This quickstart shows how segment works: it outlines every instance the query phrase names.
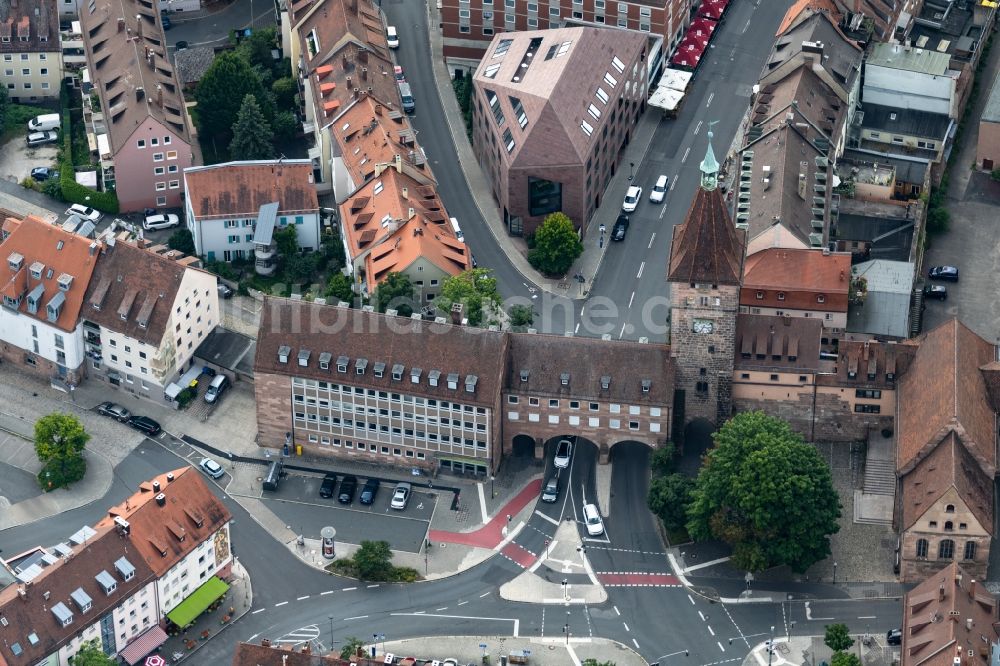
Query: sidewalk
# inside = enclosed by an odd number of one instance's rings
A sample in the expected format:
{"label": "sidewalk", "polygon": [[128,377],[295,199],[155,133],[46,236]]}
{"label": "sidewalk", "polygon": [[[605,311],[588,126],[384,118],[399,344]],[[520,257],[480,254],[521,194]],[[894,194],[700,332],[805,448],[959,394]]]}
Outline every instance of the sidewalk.
{"label": "sidewalk", "polygon": [[[473,152],[444,59],[441,33],[436,27],[440,21],[439,11],[434,3],[428,3],[428,28],[432,67],[435,83],[461,168],[472,196],[489,230],[515,269],[530,283],[549,293],[573,299],[582,299],[586,297],[610,242],[610,232],[620,210],[616,203],[622,200],[629,184],[627,166],[629,162],[641,164],[651,144],[654,133],[662,119],[662,114],[648,110],[640,119],[635,128],[630,143],[623,151],[618,170],[611,180],[604,196],[604,203],[587,223],[583,240],[584,252],[574,263],[564,279],[552,279],[544,277],[529,264],[527,258],[527,247],[524,240],[509,235],[501,219],[488,182]],[[586,283],[578,283],[570,277],[579,274],[584,277]],[[599,229],[603,224],[607,231],[602,245]]]}
{"label": "sidewalk", "polygon": [[[585,660],[592,659],[599,663],[613,663],[617,666],[646,666],[647,662],[636,652],[623,644],[606,639],[574,636],[572,627],[568,642],[560,632],[551,637],[518,637],[516,628],[513,636],[498,634],[487,637],[477,636],[444,636],[380,642],[374,646],[378,656],[390,653],[403,658],[411,656],[421,659],[442,661],[450,658],[461,664],[475,664],[484,663],[484,655],[490,656],[489,663],[499,665],[501,656],[510,654],[515,651],[529,651],[529,664],[544,664],[548,666],[579,666]],[[364,647],[370,656],[373,645],[369,644]],[[555,630],[561,632],[561,626]]]}
{"label": "sidewalk", "polygon": [[[753,646],[742,662],[742,666],[792,666],[829,664],[834,652],[824,644],[824,636],[795,636],[790,638],[779,632],[773,636],[774,649],[772,654],[768,655],[768,644],[771,638],[765,634],[757,635],[758,643]],[[882,665],[887,666],[898,662],[897,650],[885,645],[885,635],[871,636],[864,634],[853,634],[855,643],[848,651],[858,656],[865,665]],[[734,640],[734,647],[738,644]]]}

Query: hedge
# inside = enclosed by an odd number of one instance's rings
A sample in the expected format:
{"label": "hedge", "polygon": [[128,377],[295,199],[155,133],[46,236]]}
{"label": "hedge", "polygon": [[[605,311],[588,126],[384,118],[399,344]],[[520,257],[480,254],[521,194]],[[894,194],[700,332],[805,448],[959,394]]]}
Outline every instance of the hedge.
{"label": "hedge", "polygon": [[75,168],[72,156],[72,129],[69,109],[64,107],[62,112],[63,152],[60,169],[60,183],[63,199],[68,202],[85,205],[106,213],[115,214],[119,213],[119,204],[116,193],[112,191],[99,192],[79,184],[75,179]]}

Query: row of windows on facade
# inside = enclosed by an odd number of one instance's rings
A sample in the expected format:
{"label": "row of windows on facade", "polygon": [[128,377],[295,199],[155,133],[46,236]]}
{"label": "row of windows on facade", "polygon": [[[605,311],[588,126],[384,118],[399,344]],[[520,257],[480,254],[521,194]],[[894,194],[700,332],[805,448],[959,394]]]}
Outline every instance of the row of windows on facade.
{"label": "row of windows on facade", "polygon": [[[3,58],[4,62],[13,62],[13,54],[4,54]],[[47,60],[47,53],[41,52],[37,53],[38,59],[43,61]],[[19,54],[21,61],[28,61],[31,54],[25,53]]]}
{"label": "row of windows on facade", "polygon": [[[615,414],[622,413],[622,404],[611,403],[608,405],[610,413]],[[639,415],[643,412],[641,406],[630,405],[627,412],[631,415]],[[527,401],[528,406],[536,407],[541,405],[540,398],[528,396]],[[547,403],[549,408],[559,409],[561,405],[560,399],[550,398]],[[581,408],[581,402],[577,400],[566,401],[570,410],[577,410]],[[516,395],[508,395],[507,400],[508,404],[515,405],[520,403],[521,398]],[[649,415],[656,417],[660,416],[662,411],[660,407],[648,407]],[[597,402],[589,402],[589,411],[594,412],[600,411],[601,407],[601,403]],[[605,385],[602,377],[602,388],[607,389],[610,387],[610,377]],[[644,387],[649,388],[645,383]]]}
{"label": "row of windows on facade", "polygon": [[[745,314],[749,312],[753,314],[762,314],[762,308],[749,308],[746,306],[741,306],[741,313]],[[812,318],[813,312],[806,311],[802,313],[804,318]],[[832,313],[824,313],[824,320],[828,321],[832,320]],[[783,316],[787,313],[782,310],[776,310],[774,314],[777,316]]]}
{"label": "row of windows on facade", "polygon": [[[330,422],[340,425],[341,417],[333,416],[332,412],[342,414],[365,414],[421,423],[486,432],[486,422],[477,423],[444,417],[440,417],[417,413],[411,411],[391,410],[385,408],[367,407],[358,405],[344,404],[335,401],[330,404],[323,404],[328,402],[320,400],[319,408],[329,410],[326,414],[315,412],[308,412],[308,419],[313,420],[320,420],[324,422]],[[295,395],[295,402],[301,404],[315,405],[315,400],[311,398],[307,400],[300,395]],[[346,423],[350,423],[349,419]]]}
{"label": "row of windows on facade", "polygon": [[[135,378],[132,374],[124,373],[123,377],[126,383],[133,386],[135,382]],[[143,391],[149,391],[151,387],[145,380],[140,380],[140,386]],[[91,365],[94,370],[100,370],[102,366],[99,361],[92,361]]]}
{"label": "row of windows on facade", "polygon": [[[224,228],[253,227],[257,221],[255,218],[246,218],[244,219],[232,219],[224,221]],[[294,222],[295,226],[304,224],[304,216],[299,215],[293,217],[291,222],[289,216],[282,216],[278,218],[278,225],[282,227]]]}
{"label": "row of windows on facade", "polygon": [[[32,75],[32,70],[29,68],[21,68],[21,75],[27,77]],[[5,68],[5,76],[9,77],[13,77],[15,70],[12,68]],[[39,68],[39,76],[47,76],[49,73],[48,68]]]}
{"label": "row of windows on facade", "polygon": [[[920,148],[924,148],[932,150],[936,149],[936,142],[917,141],[917,146]],[[906,141],[904,137],[893,135],[891,138],[891,142],[897,144],[902,144]],[[879,132],[870,132],[869,136],[872,140],[883,141]]]}
{"label": "row of windows on facade", "polygon": [[[345,440],[312,434],[308,434],[308,441],[311,443],[319,443],[325,446],[332,446],[336,448],[344,448],[364,452],[366,449],[366,443],[359,441],[355,443],[353,440]],[[408,449],[392,448],[392,456],[398,457],[415,458],[418,460],[426,460],[426,453],[422,451],[413,451]],[[390,455],[390,448],[387,446],[380,446],[374,443],[368,443],[367,450],[373,453],[379,452],[383,455]]]}
{"label": "row of windows on facade", "polygon": [[[631,4],[622,2],[618,3],[611,3],[612,7],[617,4],[618,14],[628,16]],[[651,8],[647,6],[639,6],[639,15],[643,17],[651,17]],[[594,0],[594,9],[604,11],[606,7],[606,0]],[[534,2],[527,2],[527,11],[533,13],[537,13],[538,7],[538,3]],[[516,9],[517,0],[504,0],[504,7],[510,9]],[[480,3],[483,8],[495,6],[493,0],[481,0]],[[468,8],[470,5],[470,0],[459,0],[459,6]],[[550,1],[550,11],[556,8],[561,4],[556,0]],[[583,6],[583,0],[572,0],[572,5]]]}
{"label": "row of windows on facade", "polygon": [[[541,26],[538,18],[527,18],[527,27],[530,29],[543,29],[547,27],[558,27],[560,20],[554,20],[546,22],[543,18]],[[507,14],[505,18],[505,29],[509,30],[513,30],[515,26],[516,20],[515,16]],[[459,23],[459,33],[466,34],[471,34],[471,27],[466,23]],[[491,36],[495,34],[493,27],[483,26],[480,30],[484,36]],[[643,32],[651,32],[651,27],[649,23],[644,22],[640,22],[638,29]],[[595,15],[593,19],[596,24],[606,24],[604,15]],[[628,20],[623,18],[617,20],[617,27],[628,28]],[[572,18],[578,20],[584,20],[583,13],[578,11],[572,11]]]}
{"label": "row of windows on facade", "polygon": [[[954,540],[950,539],[943,539],[938,542],[937,555],[937,559],[941,560],[954,558],[955,544]],[[974,560],[977,552],[977,543],[974,541],[967,541],[964,546],[963,560]],[[916,547],[916,557],[920,558],[924,558],[928,557],[929,543],[927,539],[922,538],[917,540]]]}
{"label": "row of windows on facade", "polygon": [[[601,419],[596,417],[589,417],[587,426],[593,428],[601,428]],[[621,420],[617,419],[609,419],[607,428],[614,430],[621,429]],[[569,426],[581,426],[581,417],[570,415],[567,420]],[[547,423],[550,425],[560,425],[560,415],[547,415]],[[638,431],[642,428],[639,421],[629,420],[628,423],[628,430]],[[541,415],[536,413],[528,413],[528,422],[535,423],[541,422]],[[649,423],[649,429],[651,433],[657,433],[661,432],[661,423]],[[520,413],[512,411],[508,413],[508,420],[513,421],[520,421]]]}
{"label": "row of windows on facade", "polygon": [[[382,424],[318,414],[301,412],[295,412],[295,420],[303,424],[307,422],[318,423],[331,426],[327,431],[332,432],[335,427],[345,430],[367,431],[409,437],[424,441],[448,443],[471,447],[484,448],[486,443],[481,440],[466,438],[456,435],[451,436],[437,432],[428,432],[411,428],[391,427],[387,424]],[[485,435],[486,431],[484,424],[479,424],[474,430]],[[445,428],[450,427],[442,423]]]}
{"label": "row of windows on facade", "polygon": [[[323,370],[330,370],[333,357],[330,352],[320,352],[318,359],[319,368]],[[336,371],[340,373],[347,373],[350,365],[350,360],[347,356],[341,355],[336,358]],[[355,373],[360,376],[365,376],[369,361],[365,358],[357,358],[354,363]],[[298,365],[302,367],[308,367],[312,351],[305,349],[300,349],[297,356]],[[427,372],[428,385],[432,387],[440,386],[441,371],[434,369]],[[405,370],[405,366],[401,364],[394,364],[391,368],[391,377],[393,381],[402,381]],[[469,393],[475,393],[478,377],[469,373],[465,378],[465,391]],[[278,359],[280,363],[287,364],[292,350],[289,346],[281,345],[278,351]],[[447,387],[452,390],[457,390],[460,377],[459,373],[448,373],[446,377]],[[387,364],[383,362],[373,362],[373,373],[375,378],[384,378]],[[410,380],[412,384],[420,384],[423,372],[422,368],[410,368]]]}
{"label": "row of windows on facade", "polygon": [[390,400],[395,403],[413,404],[419,407],[423,406],[480,415],[484,415],[488,412],[485,407],[480,407],[430,398],[425,398],[408,394],[392,393],[383,390],[367,389],[361,387],[336,384],[320,380],[303,379],[295,377],[292,382],[293,386],[339,394],[346,395],[365,396],[379,400]]}

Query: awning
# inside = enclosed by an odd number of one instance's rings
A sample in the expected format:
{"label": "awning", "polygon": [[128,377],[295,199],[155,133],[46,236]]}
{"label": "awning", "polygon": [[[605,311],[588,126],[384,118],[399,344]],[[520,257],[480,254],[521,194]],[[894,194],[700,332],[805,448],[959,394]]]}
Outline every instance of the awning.
{"label": "awning", "polygon": [[648,105],[670,111],[675,110],[685,95],[679,91],[660,86],[648,100]]}
{"label": "awning", "polygon": [[212,578],[198,588],[167,615],[168,619],[176,625],[183,628],[188,626],[215,601],[221,597],[229,589],[229,585],[214,575]]}
{"label": "awning", "polygon": [[160,626],[156,625],[130,642],[118,655],[121,658],[131,665],[136,663],[165,642],[167,638],[167,634]]}
{"label": "awning", "polygon": [[720,19],[725,10],[726,3],[722,2],[719,0],[704,0],[698,10],[698,16],[702,17],[706,17],[716,21]]}
{"label": "awning", "polygon": [[685,91],[692,77],[692,73],[681,70],[669,69],[665,69],[657,85],[657,88],[664,88],[681,92]]}
{"label": "awning", "polygon": [[694,68],[698,64],[707,45],[693,40],[686,40],[680,44],[671,60],[672,64]]}

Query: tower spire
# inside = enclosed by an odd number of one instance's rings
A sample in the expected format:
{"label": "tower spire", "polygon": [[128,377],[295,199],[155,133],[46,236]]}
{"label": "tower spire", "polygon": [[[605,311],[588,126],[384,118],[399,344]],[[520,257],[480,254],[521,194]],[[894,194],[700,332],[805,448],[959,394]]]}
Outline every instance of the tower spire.
{"label": "tower spire", "polygon": [[719,166],[713,150],[712,143],[713,133],[711,129],[718,121],[709,122],[708,143],[706,153],[704,158],[700,165],[701,174],[701,186],[704,190],[709,191],[715,190],[717,186]]}

